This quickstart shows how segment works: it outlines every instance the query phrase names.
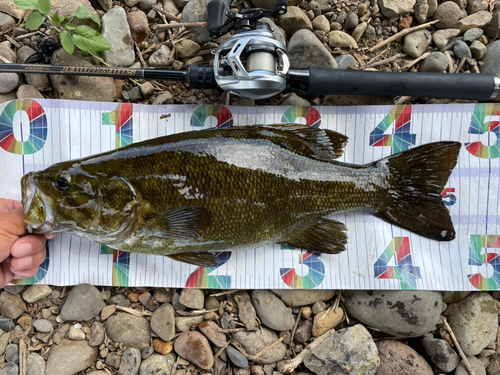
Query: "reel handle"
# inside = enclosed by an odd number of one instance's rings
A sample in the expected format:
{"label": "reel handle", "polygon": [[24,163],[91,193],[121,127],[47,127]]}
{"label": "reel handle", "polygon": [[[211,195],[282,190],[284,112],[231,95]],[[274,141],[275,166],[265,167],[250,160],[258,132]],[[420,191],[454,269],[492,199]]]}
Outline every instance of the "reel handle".
{"label": "reel handle", "polygon": [[220,0],[212,0],[207,7],[208,17],[207,28],[210,34],[219,30],[223,25],[223,20],[225,4]]}

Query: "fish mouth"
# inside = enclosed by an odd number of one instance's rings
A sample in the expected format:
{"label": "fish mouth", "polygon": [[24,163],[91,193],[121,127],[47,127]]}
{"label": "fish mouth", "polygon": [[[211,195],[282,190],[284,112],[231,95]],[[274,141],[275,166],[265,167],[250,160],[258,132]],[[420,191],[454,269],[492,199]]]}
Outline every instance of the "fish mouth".
{"label": "fish mouth", "polygon": [[34,177],[34,173],[32,172],[24,176],[21,182],[22,188],[22,198],[23,208],[25,215],[26,228],[28,233],[35,233],[40,234],[54,232],[55,223],[54,212],[52,208],[52,199],[37,187]]}

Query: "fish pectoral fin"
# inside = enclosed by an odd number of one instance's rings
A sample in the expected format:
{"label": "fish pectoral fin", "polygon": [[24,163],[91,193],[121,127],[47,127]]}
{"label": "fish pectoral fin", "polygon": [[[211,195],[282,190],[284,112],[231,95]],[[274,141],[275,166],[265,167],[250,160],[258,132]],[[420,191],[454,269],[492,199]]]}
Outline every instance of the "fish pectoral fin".
{"label": "fish pectoral fin", "polygon": [[169,210],[156,215],[148,219],[144,225],[144,229],[150,232],[153,236],[167,238],[175,240],[188,240],[195,237],[206,229],[210,225],[212,216],[211,211],[205,208],[197,206],[188,206]]}
{"label": "fish pectoral fin", "polygon": [[[295,135],[309,148],[311,153],[309,156],[322,161],[331,161],[332,159],[336,159],[342,156],[344,148],[348,140],[347,136],[331,130],[319,128],[314,128],[298,124],[291,123],[287,124],[265,125],[263,127],[285,131]],[[303,151],[302,147],[297,147],[299,151]],[[293,144],[287,145],[293,149]]]}
{"label": "fish pectoral fin", "polygon": [[348,238],[346,225],[338,221],[329,219],[321,218],[317,222],[310,226],[291,233],[278,243],[281,243],[279,244],[300,248],[305,250],[323,252],[329,254],[337,254],[345,250]]}
{"label": "fish pectoral fin", "polygon": [[180,253],[176,254],[168,255],[173,260],[186,263],[191,264],[202,267],[216,267],[220,265],[219,258],[213,253],[204,252],[202,253]]}

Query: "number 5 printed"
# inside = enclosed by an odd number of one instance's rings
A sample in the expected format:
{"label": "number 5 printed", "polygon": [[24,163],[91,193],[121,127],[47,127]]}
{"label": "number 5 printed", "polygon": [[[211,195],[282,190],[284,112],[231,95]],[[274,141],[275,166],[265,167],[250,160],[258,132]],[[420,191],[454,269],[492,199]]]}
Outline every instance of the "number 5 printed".
{"label": "number 5 printed", "polygon": [[476,289],[483,290],[498,290],[500,287],[500,254],[494,253],[482,252],[483,249],[496,249],[500,248],[500,235],[470,235],[469,256],[469,260],[468,264],[471,266],[481,266],[489,263],[493,268],[493,275],[487,278],[483,277],[481,273],[469,274],[468,278],[470,282]]}
{"label": "number 5 printed", "polygon": [[500,121],[485,121],[487,116],[500,116],[500,105],[491,103],[485,104],[476,104],[474,108],[473,115],[468,132],[470,134],[477,134],[479,135],[487,133],[490,135],[490,139],[496,136],[496,143],[491,145],[485,145],[480,141],[472,142],[466,144],[466,149],[473,155],[480,158],[489,159],[495,159],[500,157]]}

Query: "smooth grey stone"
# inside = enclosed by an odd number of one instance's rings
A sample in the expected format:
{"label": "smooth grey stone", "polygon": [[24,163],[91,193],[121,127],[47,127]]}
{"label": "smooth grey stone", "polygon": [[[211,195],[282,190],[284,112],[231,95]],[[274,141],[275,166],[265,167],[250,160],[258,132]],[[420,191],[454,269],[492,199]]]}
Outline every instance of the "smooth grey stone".
{"label": "smooth grey stone", "polygon": [[459,34],[459,30],[455,29],[445,29],[441,30],[438,30],[432,34],[432,40],[439,50],[443,51],[451,49],[453,46],[453,42],[454,42],[453,38],[457,36]]}
{"label": "smooth grey stone", "polygon": [[466,31],[463,36],[463,41],[466,42],[472,43],[474,41],[479,39],[483,34],[483,30],[479,28],[473,28]]}
{"label": "smooth grey stone", "polygon": [[376,33],[375,29],[372,25],[368,25],[363,35],[364,38],[368,40],[371,40],[376,38]]}
{"label": "smooth grey stone", "polygon": [[122,375],[136,375],[138,374],[141,362],[141,353],[138,349],[134,348],[127,348],[123,353],[120,364],[118,373]]}
{"label": "smooth grey stone", "polygon": [[460,40],[456,40],[454,43],[453,51],[456,57],[459,59],[463,58],[465,56],[470,59],[472,58],[472,55],[470,50],[467,44],[464,42]]}
{"label": "smooth grey stone", "polygon": [[15,327],[15,326],[14,322],[10,319],[0,316],[0,329],[4,331],[12,331]]}
{"label": "smooth grey stone", "polygon": [[146,359],[150,357],[154,352],[154,348],[150,346],[149,346],[142,350],[141,357],[142,359]]}
{"label": "smooth grey stone", "polygon": [[347,17],[347,18],[343,25],[344,29],[349,30],[354,30],[358,24],[359,23],[359,19],[357,14],[353,12],[351,12]]}
{"label": "smooth grey stone", "polygon": [[19,368],[17,364],[12,362],[9,362],[4,365],[4,366],[0,368],[0,375],[19,375]]}
{"label": "smooth grey stone", "polygon": [[[241,345],[247,354],[254,355],[265,349],[277,341],[278,337],[276,333],[266,328],[262,327],[259,330],[250,332],[240,331],[242,332],[236,332],[232,334],[233,339]],[[281,361],[284,357],[286,353],[286,346],[282,342],[269,350],[253,361],[254,363],[261,364],[272,364]]]}
{"label": "smooth grey stone", "polygon": [[292,307],[309,305],[314,303],[317,301],[325,301],[329,300],[333,298],[336,292],[335,290],[293,290],[289,289],[285,290],[281,289],[274,289],[270,290],[281,299],[287,306]]}
{"label": "smooth grey stone", "polygon": [[[171,93],[169,92],[166,92],[162,93],[155,98],[152,104],[155,105],[169,104],[173,104],[173,97]],[[171,298],[170,300],[163,302],[171,302]],[[161,303],[161,302],[157,300],[157,301]]]}
{"label": "smooth grey stone", "polygon": [[448,319],[449,324],[466,355],[473,356],[478,354],[490,344],[495,342],[498,328],[498,322],[496,301],[488,293],[482,292],[471,294],[457,303],[457,311],[452,315]]}
{"label": "smooth grey stone", "polygon": [[179,302],[185,306],[192,309],[202,309],[204,306],[204,300],[205,298],[203,290],[187,288],[182,290],[179,298]]}
{"label": "smooth grey stone", "polygon": [[420,336],[432,330],[438,321],[442,310],[442,296],[440,292],[426,291],[387,291],[375,290],[373,291],[347,291],[345,297],[345,306],[347,313],[371,327],[377,328],[386,333],[397,336],[404,336],[415,337]]}
{"label": "smooth grey stone", "polygon": [[347,13],[345,11],[341,11],[337,16],[335,20],[335,22],[337,22],[342,25],[346,20],[347,18]]}
{"label": "smooth grey stone", "polygon": [[130,301],[122,294],[121,295],[120,293],[113,296],[108,300],[108,304],[112,305],[116,305],[124,307],[128,307],[130,305]]}
{"label": "smooth grey stone", "polygon": [[33,352],[29,354],[28,355],[26,361],[27,375],[46,375],[46,365],[45,360],[38,354]]}
{"label": "smooth grey stone", "polygon": [[81,284],[74,287],[69,294],[61,310],[61,318],[66,321],[88,321],[96,317],[100,313],[104,306],[104,303],[100,293],[97,288],[89,284]]}
{"label": "smooth grey stone", "polygon": [[340,69],[347,69],[349,64],[352,67],[357,67],[358,63],[357,62],[353,56],[349,54],[345,54],[345,55],[338,56],[335,60],[337,61],[337,68]]}
{"label": "smooth grey stone", "polygon": [[16,357],[18,361],[19,355],[19,346],[16,344],[8,344],[5,350],[5,360],[8,362],[15,362]]}
{"label": "smooth grey stone", "polygon": [[103,323],[95,321],[94,321],[91,327],[91,334],[89,340],[89,345],[94,347],[95,346],[99,346],[104,342],[105,336],[105,331]]}
{"label": "smooth grey stone", "polygon": [[38,319],[33,322],[33,325],[38,332],[46,333],[50,332],[53,328],[53,324],[49,321],[45,319]]}
{"label": "smooth grey stone", "polygon": [[158,49],[150,56],[149,61],[149,65],[153,67],[164,67],[170,65],[172,62],[171,56],[171,52],[170,48],[165,45],[163,45]]}
{"label": "smooth grey stone", "polygon": [[3,13],[0,12],[0,31],[4,31],[9,29],[10,27],[15,25],[16,24],[16,20],[14,18],[7,14]]}
{"label": "smooth grey stone", "polygon": [[497,40],[488,46],[485,54],[481,60],[484,64],[480,67],[481,73],[487,73],[500,75],[500,40]]}
{"label": "smooth grey stone", "polygon": [[140,7],[145,10],[149,10],[153,8],[154,4],[155,6],[157,2],[157,0],[140,0]]}
{"label": "smooth grey stone", "polygon": [[[25,285],[8,285],[4,287],[4,290],[10,293],[11,294],[16,295],[18,294],[24,289]],[[37,283],[36,285],[38,285]]]}
{"label": "smooth grey stone", "polygon": [[120,312],[110,317],[106,320],[105,327],[107,335],[115,342],[123,343],[127,347],[133,347],[142,350],[150,345],[151,335],[149,322],[142,317],[135,316],[125,313]]}
{"label": "smooth grey stone", "polygon": [[420,66],[420,72],[430,72],[443,73],[448,67],[449,61],[445,54],[441,52],[433,52],[428,56],[426,57]]}
{"label": "smooth grey stone", "polygon": [[417,0],[379,0],[378,3],[379,6],[383,15],[388,18],[396,17],[404,14],[412,12],[414,6]]}
{"label": "smooth grey stone", "polygon": [[143,360],[140,366],[140,375],[170,375],[172,370],[173,365],[175,362],[175,356],[171,353],[166,355],[154,354],[145,360]]}
{"label": "smooth grey stone", "polygon": [[229,345],[226,349],[227,354],[232,363],[236,366],[242,368],[247,368],[248,366],[248,361],[246,357],[239,351],[231,345]]}
{"label": "smooth grey stone", "polygon": [[441,370],[448,373],[454,370],[458,365],[460,358],[458,355],[450,346],[445,340],[439,339],[428,338],[424,338],[422,342],[423,345],[432,362]]}
{"label": "smooth grey stone", "polygon": [[251,294],[251,301],[262,324],[272,329],[280,331],[285,331],[293,329],[295,322],[292,314],[281,300],[271,292],[266,290],[254,290]]}
{"label": "smooth grey stone", "polygon": [[172,340],[175,335],[175,313],[174,309],[170,303],[164,303],[154,312],[151,318],[151,328],[162,340],[167,341]]}
{"label": "smooth grey stone", "polygon": [[17,73],[0,73],[0,94],[5,94],[13,91],[18,86],[19,82],[19,77]]}
{"label": "smooth grey stone", "polygon": [[118,7],[110,10],[102,17],[102,36],[106,38],[111,44],[112,48],[104,51],[105,61],[112,66],[129,66],[135,62],[134,41],[132,37],[125,10],[122,8]]}
{"label": "smooth grey stone", "polygon": [[[486,375],[486,370],[482,362],[477,358],[473,356],[466,356],[467,359],[475,375]],[[469,375],[470,373],[467,368],[463,360],[462,360],[456,369],[454,375]]]}
{"label": "smooth grey stone", "polygon": [[404,40],[403,51],[413,58],[417,58],[423,54],[431,42],[431,34],[426,30],[419,30],[409,34],[405,36]]}
{"label": "smooth grey stone", "polygon": [[64,339],[59,345],[55,345],[49,353],[46,368],[47,375],[57,374],[58,375],[71,375],[84,370],[93,365],[97,357],[98,347],[90,347],[86,341],[75,341]]}
{"label": "smooth grey stone", "polygon": [[492,38],[499,38],[500,36],[500,11],[495,11],[497,12],[493,14],[493,17],[489,24],[485,27],[484,32],[486,35]]}
{"label": "smooth grey stone", "polygon": [[327,338],[320,344],[304,357],[304,365],[311,371],[318,375],[336,375],[353,374],[351,375],[375,374],[380,362],[376,345],[367,329],[361,323],[351,327],[339,330]]}
{"label": "smooth grey stone", "polygon": [[260,19],[259,18],[259,22],[265,22],[270,25],[270,26],[275,37],[278,41],[282,43],[286,46],[286,37],[284,33],[281,28],[276,25],[271,19],[265,17]]}

